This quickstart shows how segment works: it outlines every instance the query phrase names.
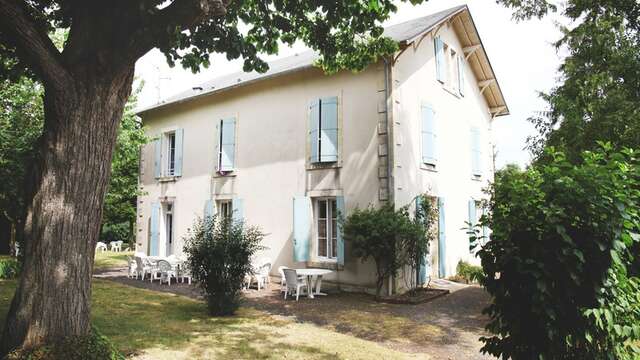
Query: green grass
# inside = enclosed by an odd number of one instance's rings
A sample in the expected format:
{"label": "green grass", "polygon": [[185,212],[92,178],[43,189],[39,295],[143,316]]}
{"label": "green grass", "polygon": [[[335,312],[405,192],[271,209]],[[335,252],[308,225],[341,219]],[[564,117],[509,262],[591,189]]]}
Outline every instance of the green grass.
{"label": "green grass", "polygon": [[104,252],[97,252],[95,256],[94,269],[104,269],[118,267],[127,267],[127,256],[133,256],[133,252],[121,252],[117,253],[109,251]]}
{"label": "green grass", "polygon": [[[388,359],[425,358],[425,354],[410,355],[385,348],[377,343],[342,334],[307,323],[298,323],[288,318],[274,316],[251,308],[241,308],[235,317],[208,317],[204,303],[180,296],[134,288],[108,281],[94,279],[92,313],[93,322],[102,333],[111,339],[120,350],[142,359],[296,359]],[[0,281],[0,322],[4,321],[15,287],[15,281]]]}

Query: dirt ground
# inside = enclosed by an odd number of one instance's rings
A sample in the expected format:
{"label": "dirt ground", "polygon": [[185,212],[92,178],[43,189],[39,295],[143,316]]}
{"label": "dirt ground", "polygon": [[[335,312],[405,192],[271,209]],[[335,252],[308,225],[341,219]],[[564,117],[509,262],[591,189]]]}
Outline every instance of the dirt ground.
{"label": "dirt ground", "polygon": [[[302,296],[298,302],[290,297],[285,301],[279,289],[279,284],[272,283],[268,288],[260,291],[253,289],[246,290],[244,306],[265,311],[275,316],[288,317],[300,322],[310,323],[330,329],[337,332],[376,342],[395,350],[413,354],[420,353],[427,354],[434,359],[493,359],[489,356],[480,354],[479,350],[482,345],[478,338],[486,334],[483,329],[488,319],[480,313],[489,301],[489,297],[482,287],[444,284],[450,287],[452,293],[423,304],[411,305],[378,303],[369,295],[338,292],[327,286],[322,289],[330,295],[311,299]],[[126,278],[124,269],[113,269],[100,272],[94,276],[140,288],[168,292],[198,299],[203,299],[198,288],[193,285],[182,284],[160,285],[159,283]]]}

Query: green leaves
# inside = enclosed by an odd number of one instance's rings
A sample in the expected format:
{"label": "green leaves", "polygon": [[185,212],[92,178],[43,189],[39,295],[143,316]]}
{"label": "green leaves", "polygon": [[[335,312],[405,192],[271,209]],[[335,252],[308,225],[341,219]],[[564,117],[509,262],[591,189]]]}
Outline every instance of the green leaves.
{"label": "green leaves", "polygon": [[481,219],[479,226],[489,226],[492,230],[492,237],[478,252],[486,274],[500,274],[500,277],[488,276],[481,281],[495,301],[485,310],[492,320],[487,327],[495,336],[484,340],[483,350],[499,357],[557,359],[635,359],[640,355],[636,350],[640,338],[635,328],[640,325],[639,259],[640,255],[640,214],[640,162],[634,151],[614,152],[605,143],[601,150],[586,152],[578,165],[570,163],[562,153],[550,148],[547,154],[548,162],[535,164],[524,172],[512,166],[497,173],[495,183],[490,189],[489,215]]}

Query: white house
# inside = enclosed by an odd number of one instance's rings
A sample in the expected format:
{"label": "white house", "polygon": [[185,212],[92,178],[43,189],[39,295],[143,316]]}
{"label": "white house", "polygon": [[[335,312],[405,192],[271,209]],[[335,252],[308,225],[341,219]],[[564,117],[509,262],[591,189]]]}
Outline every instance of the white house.
{"label": "white house", "polygon": [[346,71],[328,76],[312,65],[316,55],[308,52],[273,62],[267,74],[239,73],[212,80],[139,112],[150,136],[157,139],[143,149],[140,170],[140,186],[145,194],[138,199],[137,247],[152,255],[165,255],[182,252],[182,240],[197,217],[210,212],[241,218],[250,224],[260,226],[266,234],[264,255],[272,259],[275,266],[306,267],[324,267],[337,270],[327,279],[343,286],[371,288],[375,282],[373,265],[350,256],[350,245],[343,241],[336,222],[336,213],[387,202],[400,206],[413,203],[416,195],[427,192],[435,197],[440,208],[439,235],[429,256],[430,272],[435,278],[453,275],[459,260],[476,261],[469,251],[465,222],[476,217],[475,203],[483,197],[482,190],[494,176],[491,127],[494,117],[508,114],[507,106],[468,8],[460,6],[387,28],[384,34],[401,44],[398,52],[356,74]]}

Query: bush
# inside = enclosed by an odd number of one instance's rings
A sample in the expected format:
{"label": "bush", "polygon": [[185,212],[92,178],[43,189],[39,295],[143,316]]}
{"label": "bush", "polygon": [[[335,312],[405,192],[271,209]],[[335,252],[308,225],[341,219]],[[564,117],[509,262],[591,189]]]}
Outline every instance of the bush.
{"label": "bush", "polygon": [[484,311],[492,318],[487,328],[495,336],[483,338],[483,351],[502,358],[531,359],[638,359],[640,355],[640,291],[637,266],[633,264],[640,253],[640,165],[635,152],[611,153],[607,145],[602,151],[585,153],[583,162],[578,165],[569,164],[562,153],[549,150],[550,161],[522,171],[512,167],[496,175],[496,181],[491,190],[492,196],[489,206],[489,215],[481,218],[471,242],[475,246],[481,238],[478,234],[482,225],[492,228],[491,238],[478,251],[486,276],[480,281],[492,296],[494,302]]}
{"label": "bush", "polygon": [[261,242],[264,236],[262,232],[256,227],[248,227],[241,222],[213,216],[197,220],[192,231],[185,240],[184,250],[188,257],[188,261],[193,277],[202,289],[207,300],[210,315],[233,315],[239,306],[242,286],[246,274],[252,271],[251,258],[258,251],[263,249]]}
{"label": "bush", "polygon": [[350,242],[353,255],[365,261],[371,259],[375,262],[376,270],[376,296],[380,297],[385,278],[396,275],[399,269],[410,263],[412,256],[406,250],[406,244],[415,242],[418,238],[425,238],[424,228],[420,222],[412,220],[408,213],[407,206],[396,211],[392,205],[386,204],[378,208],[369,207],[363,210],[359,209],[354,210],[343,222],[343,234],[345,241]]}
{"label": "bush", "polygon": [[15,278],[19,275],[20,271],[20,265],[16,258],[10,257],[0,258],[0,279],[10,279]]}
{"label": "bush", "polygon": [[467,283],[476,282],[480,282],[484,276],[483,267],[472,265],[462,260],[458,262],[456,270],[458,276],[462,279]]}
{"label": "bush", "polygon": [[130,225],[127,223],[119,223],[117,224],[105,224],[102,229],[100,237],[101,241],[107,244],[113,241],[122,241],[129,244],[131,235],[130,232]]}
{"label": "bush", "polygon": [[125,358],[109,340],[104,336],[94,327],[90,336],[82,337],[67,338],[56,343],[35,349],[23,350],[16,350],[7,355],[6,360],[57,360],[61,359],[68,360],[124,360]]}

